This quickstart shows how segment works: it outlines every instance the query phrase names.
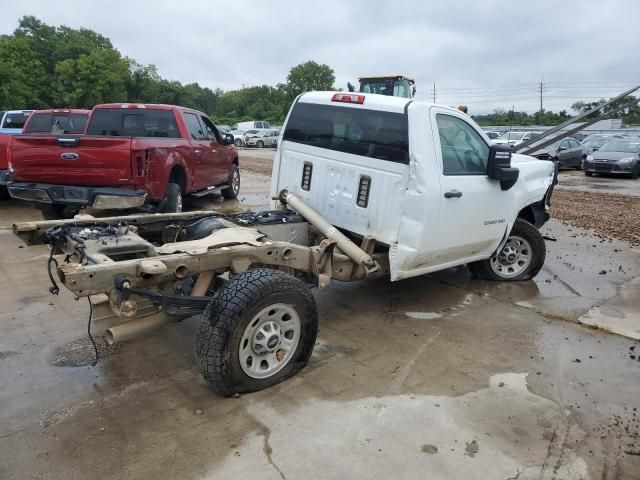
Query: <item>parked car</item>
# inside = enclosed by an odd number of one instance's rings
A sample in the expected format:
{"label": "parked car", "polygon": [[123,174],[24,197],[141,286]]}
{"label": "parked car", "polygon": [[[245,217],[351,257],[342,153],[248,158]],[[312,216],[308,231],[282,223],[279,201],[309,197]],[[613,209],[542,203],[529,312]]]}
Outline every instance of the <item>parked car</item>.
{"label": "parked car", "polygon": [[12,110],[8,111],[0,112],[0,133],[20,133],[29,116],[34,110]]}
{"label": "parked car", "polygon": [[502,135],[502,133],[497,131],[486,131],[484,132],[490,140],[495,140],[501,137]]}
{"label": "parked car", "polygon": [[279,134],[277,131],[273,130],[264,131],[258,132],[255,136],[251,137],[246,141],[246,145],[252,147],[262,148],[266,146],[271,146],[273,138],[277,138]]}
{"label": "parked car", "polygon": [[[83,133],[90,110],[73,109],[39,110],[29,115],[21,131],[25,133],[46,133],[53,134],[76,133]],[[7,148],[11,140],[12,133],[2,133],[0,136],[0,199],[5,199],[9,197],[8,191],[5,186],[10,182],[11,177],[8,169]]]}
{"label": "parked car", "polygon": [[270,127],[269,122],[265,121],[253,120],[255,121],[240,122],[234,126],[236,130],[237,129],[246,129],[244,130],[253,129],[269,129]]}
{"label": "parked car", "polygon": [[509,132],[506,132],[497,139],[492,141],[495,145],[506,145],[515,146],[520,144],[531,139],[535,138],[541,134],[538,132],[520,132],[513,131]]}
{"label": "parked car", "polygon": [[622,139],[615,138],[604,144],[597,150],[588,155],[584,162],[584,171],[587,176],[591,176],[595,173],[618,174],[626,175],[631,178],[638,178],[640,175],[640,140]]}
{"label": "parked car", "polygon": [[610,140],[615,139],[621,139],[625,136],[615,134],[611,135],[607,134],[593,134],[588,136],[583,140],[581,144],[587,155],[597,150]]}
{"label": "parked car", "polygon": [[249,129],[248,131],[247,129],[243,135],[243,141],[246,146],[248,141],[248,140],[256,135],[263,130],[257,129]]}
{"label": "parked car", "polygon": [[236,129],[228,132],[228,134],[232,135],[234,139],[234,143],[236,147],[240,147],[244,145],[244,135],[246,131],[247,130],[240,130]]}
{"label": "parked car", "polygon": [[182,210],[182,197],[187,194],[200,196],[208,193],[219,192],[226,198],[236,198],[240,187],[238,155],[230,135],[221,135],[211,120],[201,112],[182,107],[166,105],[107,104],[94,107],[89,117],[85,135],[48,136],[27,134],[13,136],[8,149],[12,170],[12,182],[7,186],[12,197],[36,203],[47,219],[72,216],[84,207],[103,209],[123,209],[141,207],[162,212],[178,212]]}
{"label": "parked car", "polygon": [[559,168],[571,168],[582,169],[582,163],[586,155],[582,147],[579,142],[572,138],[566,138],[533,153],[532,156],[544,160],[552,160],[558,162]]}

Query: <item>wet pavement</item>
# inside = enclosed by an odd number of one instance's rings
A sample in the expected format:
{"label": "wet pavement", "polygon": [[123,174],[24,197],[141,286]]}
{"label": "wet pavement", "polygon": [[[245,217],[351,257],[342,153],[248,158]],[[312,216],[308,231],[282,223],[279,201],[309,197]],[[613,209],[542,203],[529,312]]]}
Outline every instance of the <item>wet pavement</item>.
{"label": "wet pavement", "polygon": [[564,170],[559,173],[559,187],[564,188],[582,191],[590,191],[612,193],[617,193],[629,195],[640,196],[640,179],[631,179],[624,177],[612,175],[596,175],[588,177],[581,171]]}
{"label": "wet pavement", "polygon": [[[0,205],[0,300],[4,307],[0,316],[0,479],[42,478],[257,479],[397,478],[462,479],[640,479],[640,387],[640,344],[623,321],[640,322],[638,287],[640,249],[553,221],[542,230],[549,239],[546,266],[534,282],[495,283],[473,280],[465,267],[395,283],[379,279],[313,290],[321,313],[318,341],[310,364],[292,379],[268,390],[235,398],[219,398],[210,391],[196,369],[193,352],[196,317],[164,328],[150,336],[109,348],[99,341],[101,361],[92,367],[93,348],[86,337],[87,301],[76,301],[64,290],[57,298],[47,293],[46,247],[23,248],[7,228],[11,221],[38,218],[33,209],[10,202]],[[239,201],[203,200],[208,208],[230,211],[267,206],[268,178],[244,174]],[[594,319],[620,335],[583,325]]]}

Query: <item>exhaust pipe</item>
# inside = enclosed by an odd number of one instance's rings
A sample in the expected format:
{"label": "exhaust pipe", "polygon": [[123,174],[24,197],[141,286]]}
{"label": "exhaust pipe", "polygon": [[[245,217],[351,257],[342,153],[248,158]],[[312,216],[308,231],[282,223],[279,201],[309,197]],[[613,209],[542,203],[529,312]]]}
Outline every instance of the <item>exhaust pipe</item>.
{"label": "exhaust pipe", "polygon": [[[112,327],[106,330],[106,341],[111,345],[132,339],[155,330],[164,325],[182,320],[182,317],[171,316],[161,312],[139,319],[135,319],[126,323]],[[214,271],[210,271],[200,273],[191,293],[192,296],[205,296],[214,275]]]}
{"label": "exhaust pipe", "polygon": [[315,227],[326,237],[331,240],[336,242],[336,245],[350,258],[357,264],[365,267],[370,271],[377,270],[377,265],[370,255],[364,251],[343,234],[335,227],[328,222],[317,212],[296,195],[285,190],[282,190],[276,199],[279,199],[281,203],[289,205],[299,213]]}

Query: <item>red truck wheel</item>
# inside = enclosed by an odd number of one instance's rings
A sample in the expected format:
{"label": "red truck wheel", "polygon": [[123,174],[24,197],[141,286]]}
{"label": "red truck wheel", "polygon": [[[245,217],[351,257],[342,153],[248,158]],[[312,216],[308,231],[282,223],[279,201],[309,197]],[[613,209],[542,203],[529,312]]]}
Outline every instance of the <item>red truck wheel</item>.
{"label": "red truck wheel", "polygon": [[239,170],[237,165],[233,164],[229,181],[229,186],[222,190],[222,194],[225,199],[234,199],[238,196],[240,188],[240,175]]}
{"label": "red truck wheel", "polygon": [[182,189],[180,185],[175,183],[169,183],[166,190],[165,198],[162,203],[161,212],[164,213],[178,213],[182,212],[183,203],[182,194]]}

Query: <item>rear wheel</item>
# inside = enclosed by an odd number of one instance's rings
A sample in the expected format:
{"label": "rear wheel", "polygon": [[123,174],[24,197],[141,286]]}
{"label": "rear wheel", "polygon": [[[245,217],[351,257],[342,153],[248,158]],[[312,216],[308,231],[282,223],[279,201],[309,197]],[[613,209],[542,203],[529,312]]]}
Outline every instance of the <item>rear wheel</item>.
{"label": "rear wheel", "polygon": [[544,264],[546,253],[546,247],[543,237],[535,226],[525,220],[518,217],[504,247],[499,253],[489,259],[472,263],[468,265],[473,275],[481,279],[497,281],[508,280],[529,280],[536,276]]}
{"label": "rear wheel", "polygon": [[229,180],[229,186],[222,190],[222,194],[225,199],[234,199],[238,196],[240,188],[240,175],[238,167],[236,164],[233,164]]}
{"label": "rear wheel", "polygon": [[215,392],[226,396],[265,389],[290,377],[299,371],[309,360],[316,340],[318,323],[317,307],[310,291],[301,281],[280,271],[263,268],[259,268],[236,275],[219,291],[203,314],[196,337],[196,357],[201,373]]}
{"label": "rear wheel", "polygon": [[178,213],[182,212],[183,208],[182,188],[179,184],[175,183],[168,183],[165,198],[163,201],[161,209],[160,209],[162,213]]}
{"label": "rear wheel", "polygon": [[74,218],[76,214],[80,213],[80,207],[67,206],[61,205],[44,205],[41,209],[42,215],[44,220],[52,220],[69,219]]}

